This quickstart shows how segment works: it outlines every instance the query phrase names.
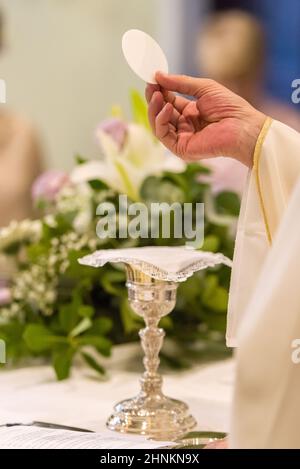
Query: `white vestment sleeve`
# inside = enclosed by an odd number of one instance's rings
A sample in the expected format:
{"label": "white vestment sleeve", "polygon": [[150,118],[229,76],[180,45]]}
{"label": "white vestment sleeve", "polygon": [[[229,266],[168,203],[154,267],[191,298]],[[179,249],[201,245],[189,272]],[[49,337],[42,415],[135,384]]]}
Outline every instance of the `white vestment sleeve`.
{"label": "white vestment sleeve", "polygon": [[263,264],[269,251],[280,221],[286,209],[291,194],[300,174],[300,134],[280,122],[267,119],[257,142],[254,157],[254,167],[249,173],[247,186],[243,195],[237,233],[230,289],[226,338],[228,347],[236,347],[238,343],[238,330],[245,314],[251,314],[251,310],[247,306],[254,289]]}
{"label": "white vestment sleeve", "polygon": [[[237,351],[237,369],[230,437],[230,448],[300,448],[300,433],[299,429],[300,415],[300,211],[300,180],[292,196],[284,217],[273,242],[273,246],[268,255],[239,331],[239,347]],[[300,152],[300,136],[298,149]]]}

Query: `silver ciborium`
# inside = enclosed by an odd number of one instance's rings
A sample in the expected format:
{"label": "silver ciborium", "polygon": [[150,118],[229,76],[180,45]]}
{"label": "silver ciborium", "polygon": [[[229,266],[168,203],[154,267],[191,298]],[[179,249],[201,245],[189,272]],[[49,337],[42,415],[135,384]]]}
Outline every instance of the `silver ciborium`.
{"label": "silver ciborium", "polygon": [[189,411],[188,407],[184,402],[165,396],[162,390],[162,376],[158,373],[159,361],[159,353],[163,343],[165,332],[159,325],[160,319],[170,313],[175,306],[178,283],[184,281],[196,271],[223,263],[230,266],[232,262],[221,254],[217,254],[189,249],[182,247],[145,247],[114,250],[101,250],[79,260],[80,264],[99,267],[108,262],[115,263],[124,263],[126,267],[128,296],[130,304],[135,313],[144,319],[146,327],[140,330],[139,334],[144,354],[143,362],[145,367],[145,371],[140,379],[141,389],[136,397],[124,400],[115,405],[112,415],[108,418],[107,425],[109,429],[121,432],[145,435],[156,440],[174,440],[183,436],[195,427],[196,421]]}

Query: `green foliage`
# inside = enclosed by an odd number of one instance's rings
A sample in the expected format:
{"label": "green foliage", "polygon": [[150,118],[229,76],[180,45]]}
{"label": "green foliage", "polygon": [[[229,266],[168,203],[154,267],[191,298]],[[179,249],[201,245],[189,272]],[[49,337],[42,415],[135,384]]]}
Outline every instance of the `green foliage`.
{"label": "green foliage", "polygon": [[88,346],[95,348],[97,352],[104,356],[110,356],[112,342],[105,336],[112,329],[112,322],[110,318],[100,317],[93,322],[92,317],[94,313],[94,307],[87,305],[82,305],[76,310],[74,307],[74,299],[73,302],[60,307],[58,317],[58,324],[54,322],[47,327],[42,324],[30,324],[26,325],[22,337],[29,351],[36,355],[39,354],[51,355],[54,369],[59,380],[68,378],[74,357],[78,351],[86,362],[95,369],[101,370],[102,374],[103,369],[84,349]]}
{"label": "green foliage", "polygon": [[75,162],[79,165],[84,163],[88,160],[86,158],[79,154],[75,154],[74,158]]}
{"label": "green foliage", "polygon": [[85,352],[82,352],[81,356],[88,365],[98,373],[101,375],[103,375],[105,374],[105,370],[103,366],[93,357],[89,354]]}
{"label": "green foliage", "polygon": [[29,349],[33,352],[45,352],[58,345],[64,344],[68,343],[66,338],[53,335],[50,329],[41,324],[30,324],[26,326],[23,336],[25,342]]}
{"label": "green foliage", "polygon": [[150,130],[150,126],[149,124],[147,107],[145,101],[141,96],[136,90],[131,90],[130,96],[131,100],[131,105],[133,117],[133,121],[138,124],[142,125],[148,129]]}
{"label": "green foliage", "polygon": [[[69,376],[74,358],[78,355],[90,367],[100,375],[106,373],[100,358],[109,356],[113,345],[138,340],[138,331],[143,325],[143,320],[133,312],[128,302],[124,271],[110,265],[97,270],[79,265],[78,259],[95,249],[116,248],[134,245],[138,246],[167,244],[172,245],[183,244],[185,240],[172,239],[106,240],[99,240],[95,234],[96,219],[92,219],[88,233],[74,235],[73,224],[79,210],[71,204],[70,208],[62,213],[54,207],[51,220],[47,217],[42,219],[41,235],[38,240],[13,241],[1,251],[15,260],[20,275],[31,272],[30,268],[39,267],[38,275],[23,292],[21,297],[14,300],[14,308],[20,312],[5,323],[0,323],[0,338],[6,341],[9,362],[22,358],[41,356],[51,361],[57,377],[61,381]],[[180,368],[195,360],[224,351],[224,338],[230,271],[226,266],[199,272],[179,286],[176,308],[171,315],[162,319],[161,326],[167,329],[169,338],[177,345],[178,357],[163,350],[162,361],[170,366]],[[202,203],[210,186],[199,182],[199,177],[209,170],[198,164],[189,164],[182,173],[163,172],[159,175],[151,175],[145,179],[140,190],[140,199],[147,204],[154,202]],[[233,228],[227,224],[219,224],[206,217],[203,250],[222,252],[230,258],[233,253]],[[214,198],[215,209],[218,214],[234,220],[239,210],[239,198],[235,193],[225,192]],[[99,198],[112,202],[117,206],[117,193],[100,180],[89,181],[93,208],[97,205]],[[149,128],[146,106],[143,99],[135,92],[131,93],[134,121]],[[50,291],[54,292],[54,299],[44,304]],[[20,287],[17,275],[13,284],[16,291]],[[77,164],[83,164],[87,160],[77,155]],[[39,294],[38,285],[44,285],[45,291]],[[0,311],[0,317],[5,310],[4,306]],[[200,350],[195,355],[193,347]]]}
{"label": "green foliage", "polygon": [[223,287],[219,285],[219,280],[217,275],[207,275],[205,279],[205,286],[202,297],[203,304],[214,311],[222,313],[226,312],[228,300],[228,294],[227,290]]}
{"label": "green foliage", "polygon": [[63,380],[69,377],[71,367],[74,354],[74,349],[70,347],[68,348],[55,349],[53,352],[52,361],[52,363],[58,380]]}
{"label": "green foliage", "polygon": [[237,217],[239,213],[240,205],[240,201],[239,197],[236,193],[230,192],[223,192],[219,194],[218,194],[216,198],[216,203],[218,207],[219,211],[227,214],[232,215]]}
{"label": "green foliage", "polygon": [[90,179],[89,184],[93,190],[98,191],[107,190],[108,188],[108,187],[104,182],[99,180],[100,179],[94,179],[96,180],[91,180]]}
{"label": "green foliage", "polygon": [[4,324],[0,326],[0,339],[4,340],[6,344],[6,348],[7,356],[12,363],[19,359],[30,354],[30,350],[29,350],[23,337],[25,326],[24,324],[16,320],[12,320],[10,323]]}

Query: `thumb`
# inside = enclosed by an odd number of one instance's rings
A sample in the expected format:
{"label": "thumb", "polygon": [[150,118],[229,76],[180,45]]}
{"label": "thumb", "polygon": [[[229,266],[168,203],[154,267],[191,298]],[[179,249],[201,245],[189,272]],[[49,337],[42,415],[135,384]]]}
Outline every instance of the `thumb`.
{"label": "thumb", "polygon": [[157,72],[155,76],[156,80],[159,85],[167,90],[199,98],[203,92],[207,91],[208,86],[212,83],[212,80],[207,79],[203,78],[197,78],[184,75],[171,75],[160,72]]}

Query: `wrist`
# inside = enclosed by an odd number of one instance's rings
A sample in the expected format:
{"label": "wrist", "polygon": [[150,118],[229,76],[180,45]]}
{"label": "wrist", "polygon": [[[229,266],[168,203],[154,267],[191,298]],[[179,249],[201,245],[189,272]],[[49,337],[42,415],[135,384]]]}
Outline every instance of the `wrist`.
{"label": "wrist", "polygon": [[259,111],[255,111],[245,122],[239,157],[238,159],[244,164],[250,168],[253,166],[253,160],[256,144],[265,122],[268,117]]}

